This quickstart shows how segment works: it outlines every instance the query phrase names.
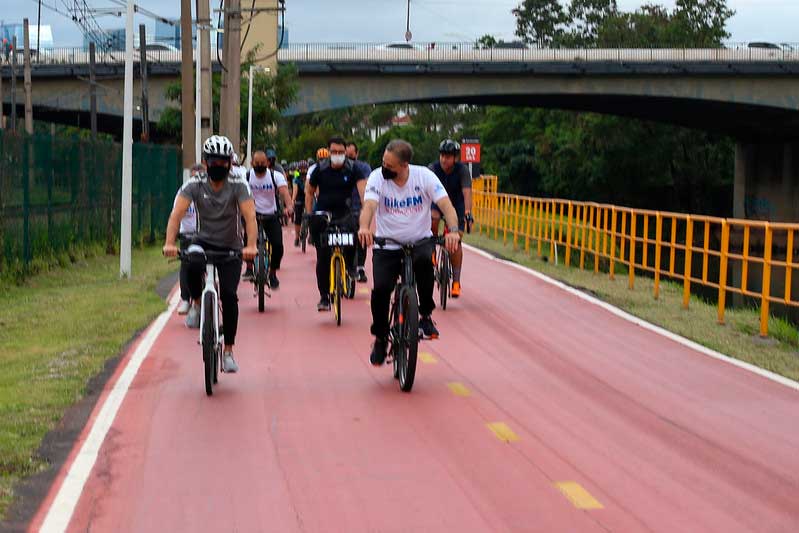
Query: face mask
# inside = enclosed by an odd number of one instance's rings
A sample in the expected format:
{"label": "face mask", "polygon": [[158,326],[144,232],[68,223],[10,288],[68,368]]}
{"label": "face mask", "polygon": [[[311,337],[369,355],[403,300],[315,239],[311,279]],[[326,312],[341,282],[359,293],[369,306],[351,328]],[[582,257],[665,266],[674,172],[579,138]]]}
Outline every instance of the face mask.
{"label": "face mask", "polygon": [[210,179],[215,182],[219,182],[227,178],[229,172],[228,168],[220,166],[210,166],[208,169],[208,174]]}
{"label": "face mask", "polygon": [[335,166],[342,166],[346,160],[346,156],[342,154],[337,154],[335,155],[331,155],[330,159],[331,163]]}
{"label": "face mask", "polygon": [[388,180],[392,180],[396,179],[397,175],[398,175],[397,172],[386,168],[387,167],[381,167],[381,171],[384,178],[384,179]]}
{"label": "face mask", "polygon": [[267,171],[267,167],[265,166],[260,165],[258,166],[254,166],[253,169],[256,173],[257,174],[263,174]]}

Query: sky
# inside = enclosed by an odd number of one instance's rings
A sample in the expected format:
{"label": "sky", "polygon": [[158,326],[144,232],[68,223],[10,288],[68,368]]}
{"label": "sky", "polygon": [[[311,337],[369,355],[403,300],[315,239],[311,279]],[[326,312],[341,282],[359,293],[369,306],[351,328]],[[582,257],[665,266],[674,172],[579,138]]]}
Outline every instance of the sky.
{"label": "sky", "polygon": [[[406,0],[286,0],[286,21],[290,43],[311,42],[380,42],[403,41],[406,29]],[[511,11],[521,0],[411,0],[411,29],[415,42],[473,41],[486,33],[508,40],[514,39],[515,20]],[[799,0],[728,0],[728,5],[737,12],[730,22],[731,42],[761,41],[799,43]],[[71,20],[44,7],[42,11],[42,24],[51,24],[56,46],[78,46],[82,44],[81,32]],[[0,0],[3,4],[0,21],[7,23],[20,22],[25,16],[35,25],[38,0]],[[180,0],[136,0],[139,5],[165,17],[178,17]],[[97,19],[104,28],[120,28],[125,24],[122,18],[105,16]],[[639,0],[617,0],[622,10],[633,10],[643,3]],[[99,8],[113,6],[111,0],[86,0],[90,6]],[[45,4],[61,8],[73,0],[42,0]],[[152,32],[153,20],[137,16],[136,25],[144,22]],[[673,0],[649,0],[670,7],[674,6]]]}

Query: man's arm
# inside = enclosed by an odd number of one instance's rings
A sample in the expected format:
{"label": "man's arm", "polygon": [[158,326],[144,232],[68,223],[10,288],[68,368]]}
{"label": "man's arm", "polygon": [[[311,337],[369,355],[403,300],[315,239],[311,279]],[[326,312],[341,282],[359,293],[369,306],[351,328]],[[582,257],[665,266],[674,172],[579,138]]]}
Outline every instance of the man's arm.
{"label": "man's arm", "polygon": [[465,210],[467,213],[471,213],[472,209],[472,188],[464,188],[463,191]]}
{"label": "man's arm", "polygon": [[191,200],[179,194],[176,199],[175,204],[169,218],[166,233],[165,245],[163,249],[164,256],[175,257],[177,253],[177,249],[175,244],[181,221],[191,204]]}
{"label": "man's arm", "polygon": [[245,220],[245,225],[247,238],[247,242],[246,246],[242,252],[242,255],[245,260],[252,260],[255,256],[257,252],[257,227],[255,205],[253,198],[249,198],[239,203],[240,212]]}
{"label": "man's arm", "polygon": [[356,184],[360,197],[361,203],[363,206],[364,202],[364,197],[366,186],[367,181],[365,179],[363,180],[359,180]]}
{"label": "man's arm", "polygon": [[445,196],[435,203],[444,214],[447,226],[449,230],[445,238],[445,245],[450,253],[454,253],[458,248],[460,244],[460,238],[457,213],[449,197]]}
{"label": "man's arm", "polygon": [[315,193],[317,188],[310,183],[311,182],[307,180],[305,190],[305,214],[311,214],[312,212],[313,202]]}
{"label": "man's arm", "polygon": [[364,248],[372,245],[374,236],[371,231],[371,227],[374,216],[378,206],[377,202],[373,200],[365,200],[363,203],[360,218],[358,236],[361,243]]}
{"label": "man's arm", "polygon": [[292,192],[292,205],[296,203],[296,199],[298,195],[300,186],[295,181],[294,186]]}
{"label": "man's arm", "polygon": [[287,186],[280,186],[278,189],[279,194],[280,194],[284,204],[285,205],[285,209],[288,215],[293,214],[293,201],[290,197]]}

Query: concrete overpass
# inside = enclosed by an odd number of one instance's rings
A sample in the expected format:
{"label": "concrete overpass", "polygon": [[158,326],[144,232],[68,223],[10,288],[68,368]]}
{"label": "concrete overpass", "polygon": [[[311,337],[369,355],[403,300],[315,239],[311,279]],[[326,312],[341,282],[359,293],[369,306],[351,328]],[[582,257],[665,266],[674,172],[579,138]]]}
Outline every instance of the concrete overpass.
{"label": "concrete overpass", "polygon": [[[479,49],[470,44],[435,44],[400,46],[345,44],[296,44],[279,52],[279,62],[297,64],[300,77],[300,94],[289,115],[360,105],[405,102],[433,102],[531,106],[598,112],[658,121],[727,134],[738,140],[736,163],[736,216],[754,216],[784,220],[799,220],[799,51],[797,47],[779,50],[738,47],[715,49],[546,50],[542,49]],[[34,113],[37,118],[88,125],[88,60],[75,50],[43,56],[33,70]],[[103,57],[98,72],[102,90],[98,102],[101,130],[117,134],[121,131],[122,79],[121,54]],[[167,104],[165,86],[179,77],[178,53],[164,52],[150,59],[150,106],[152,120],[156,121]],[[3,68],[4,86],[8,87],[9,68]],[[4,108],[9,111],[10,96],[6,88]],[[133,92],[139,95],[138,80]],[[22,112],[20,95],[17,112]]]}

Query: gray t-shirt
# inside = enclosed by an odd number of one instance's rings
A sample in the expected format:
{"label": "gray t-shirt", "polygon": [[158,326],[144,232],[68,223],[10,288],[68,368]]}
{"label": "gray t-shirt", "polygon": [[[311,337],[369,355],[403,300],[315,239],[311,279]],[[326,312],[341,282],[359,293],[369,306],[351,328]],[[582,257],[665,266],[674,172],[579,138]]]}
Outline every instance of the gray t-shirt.
{"label": "gray t-shirt", "polygon": [[246,180],[230,175],[219,192],[213,190],[207,178],[193,178],[184,184],[180,191],[180,195],[194,202],[198,218],[198,230],[197,235],[199,240],[213,247],[224,249],[242,250],[242,242],[239,234],[240,222],[240,215],[239,204],[244,201],[253,198]]}

